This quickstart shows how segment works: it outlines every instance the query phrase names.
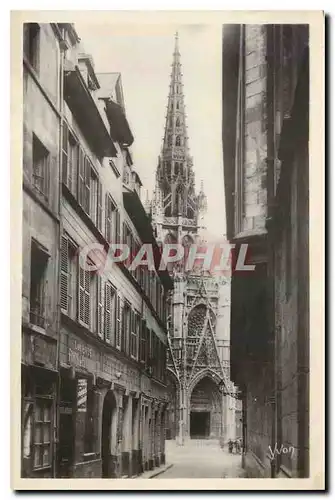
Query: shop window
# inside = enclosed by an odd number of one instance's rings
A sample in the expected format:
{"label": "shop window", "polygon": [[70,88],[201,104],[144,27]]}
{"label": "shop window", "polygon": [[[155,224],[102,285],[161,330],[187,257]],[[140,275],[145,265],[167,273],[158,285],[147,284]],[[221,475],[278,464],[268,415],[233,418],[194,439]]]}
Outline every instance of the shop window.
{"label": "shop window", "polygon": [[31,66],[38,72],[39,70],[39,63],[40,41],[40,27],[38,23],[24,23],[24,52]]}
{"label": "shop window", "polygon": [[49,197],[49,170],[50,156],[49,152],[40,141],[34,133],[33,136],[33,172],[32,177],[34,190],[47,201]]}
{"label": "shop window", "polygon": [[35,469],[49,467],[52,465],[52,455],[51,451],[52,435],[52,422],[51,418],[52,400],[41,397],[36,398],[34,413],[34,425],[33,440],[34,456],[33,465]]}
{"label": "shop window", "polygon": [[46,250],[42,247],[34,240],[32,240],[31,251],[31,265],[30,288],[30,322],[42,328],[45,328],[45,306],[46,284],[46,274],[49,255]]}

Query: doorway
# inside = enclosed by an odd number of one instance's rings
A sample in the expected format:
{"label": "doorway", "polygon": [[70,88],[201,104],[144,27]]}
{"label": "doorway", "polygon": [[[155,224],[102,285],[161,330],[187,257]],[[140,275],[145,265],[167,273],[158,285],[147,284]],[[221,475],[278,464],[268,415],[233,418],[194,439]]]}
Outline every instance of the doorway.
{"label": "doorway", "polygon": [[111,451],[111,432],[112,420],[116,407],[115,399],[113,394],[109,391],[106,395],[104,400],[102,416],[102,424],[101,443],[102,465],[102,477],[107,478],[114,477],[114,463]]}
{"label": "doorway", "polygon": [[203,412],[191,411],[190,416],[190,435],[191,439],[201,439],[208,438],[210,434],[210,412]]}

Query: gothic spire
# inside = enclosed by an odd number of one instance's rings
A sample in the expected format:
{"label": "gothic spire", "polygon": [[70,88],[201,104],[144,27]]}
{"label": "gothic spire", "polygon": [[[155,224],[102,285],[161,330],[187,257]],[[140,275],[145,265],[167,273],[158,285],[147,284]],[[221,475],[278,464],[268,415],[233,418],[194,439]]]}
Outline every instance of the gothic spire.
{"label": "gothic spire", "polygon": [[181,215],[186,218],[193,219],[197,218],[197,200],[194,191],[194,180],[193,163],[189,153],[184,96],[182,78],[181,56],[179,50],[179,37],[177,32],[175,38],[171,73],[164,135],[162,147],[157,170],[157,182],[162,194],[164,216],[176,216]]}

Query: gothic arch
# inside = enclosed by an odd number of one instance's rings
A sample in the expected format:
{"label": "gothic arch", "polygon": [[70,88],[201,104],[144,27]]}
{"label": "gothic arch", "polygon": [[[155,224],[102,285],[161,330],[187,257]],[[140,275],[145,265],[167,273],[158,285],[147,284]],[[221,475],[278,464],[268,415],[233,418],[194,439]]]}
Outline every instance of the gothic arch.
{"label": "gothic arch", "polygon": [[201,370],[193,377],[189,383],[188,390],[190,398],[192,393],[195,387],[202,379],[207,377],[213,380],[214,382],[218,387],[219,389],[219,384],[223,382],[225,390],[229,390],[226,384],[226,381],[216,372],[210,368],[209,369],[208,367]]}

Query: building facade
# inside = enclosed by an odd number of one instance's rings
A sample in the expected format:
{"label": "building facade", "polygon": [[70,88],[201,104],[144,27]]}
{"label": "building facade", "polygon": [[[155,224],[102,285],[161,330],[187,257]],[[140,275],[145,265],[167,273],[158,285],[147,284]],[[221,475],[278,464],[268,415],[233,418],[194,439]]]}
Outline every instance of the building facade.
{"label": "building facade", "polygon": [[[125,113],[120,73],[96,74],[92,57],[83,52],[77,33],[71,24],[29,25],[28,55],[45,77],[46,92],[38,88],[31,61],[24,58],[25,75],[24,140],[24,231],[23,328],[22,407],[23,449],[22,453],[23,473],[26,477],[131,477],[165,462],[165,419],[168,399],[165,372],[167,342],[166,319],[166,295],[173,284],[167,271],[139,266],[133,271],[130,266],[134,256],[144,242],[158,248],[149,219],[140,200],[141,182],[134,165],[130,148],[134,140]],[[112,244],[125,243],[130,250],[128,261],[111,265],[107,256]],[[50,166],[46,182],[43,168]],[[40,38],[36,44],[36,32]]]}
{"label": "building facade", "polygon": [[59,214],[59,152],[60,118],[59,73],[61,56],[60,35],[57,25],[29,23],[24,25],[23,42],[23,153],[22,284],[22,310],[21,407],[22,422],[21,443],[21,477],[53,477],[55,469],[55,442],[57,383],[58,378],[57,363],[59,322],[58,307],[58,278],[60,223]]}
{"label": "building facade", "polygon": [[[235,437],[235,389],[230,379],[229,329],[229,279],[219,281],[209,272],[204,272],[196,265],[189,270],[185,269],[185,260],[168,267],[175,284],[170,300],[168,376],[170,400],[167,427],[167,438],[176,439],[181,445],[189,438],[222,438],[226,440]],[[152,202],[149,207],[153,224],[158,240],[165,245],[183,245],[186,257],[193,244],[206,246],[203,234],[202,219],[206,209],[206,199],[202,187],[199,193],[195,193],[195,180],[192,159],[189,152],[178,36],[176,34],[163,144],[156,173],[156,184]]]}
{"label": "building facade", "polygon": [[[309,477],[309,337],[308,200],[309,80],[308,25],[228,25],[223,27],[223,140],[227,226],[228,239],[238,248],[241,243],[248,243],[248,263],[256,266],[253,272],[233,274],[231,288],[231,377],[242,391],[243,407],[244,466],[250,476],[267,477]],[[270,452],[276,448],[283,451],[274,455]]]}

